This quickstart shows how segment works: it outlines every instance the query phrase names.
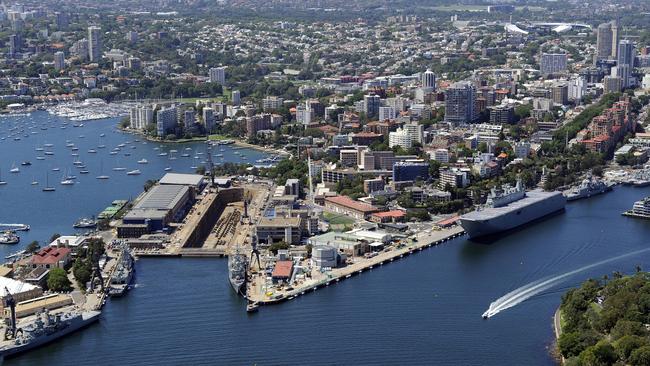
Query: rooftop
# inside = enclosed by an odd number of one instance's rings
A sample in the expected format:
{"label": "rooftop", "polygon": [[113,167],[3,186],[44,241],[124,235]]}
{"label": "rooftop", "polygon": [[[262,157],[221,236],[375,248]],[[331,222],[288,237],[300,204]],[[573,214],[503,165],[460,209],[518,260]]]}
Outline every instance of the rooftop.
{"label": "rooftop", "polygon": [[337,196],[333,197],[326,197],[324,201],[332,203],[362,212],[369,213],[378,211],[378,208],[368,204],[353,200],[346,196]]}
{"label": "rooftop", "polygon": [[32,264],[55,264],[64,259],[72,251],[68,248],[62,247],[63,248],[51,247],[52,246],[42,249],[32,257]]}
{"label": "rooftop", "polygon": [[277,261],[274,269],[272,275],[272,277],[285,277],[287,278],[291,276],[291,274],[293,266],[293,262],[288,260],[286,261]]}
{"label": "rooftop", "polygon": [[189,190],[189,187],[184,185],[156,185],[149,190],[145,195],[134,207],[134,209],[148,209],[171,210],[182,200]]}
{"label": "rooftop", "polygon": [[167,173],[160,179],[159,184],[162,185],[186,185],[199,187],[203,183],[204,177],[198,174],[191,174],[171,173]]}
{"label": "rooftop", "polygon": [[277,217],[262,217],[259,221],[257,226],[260,227],[299,227],[301,218],[295,217],[289,218]]}
{"label": "rooftop", "polygon": [[36,286],[19,281],[12,279],[4,277],[0,277],[0,297],[3,297],[7,295],[7,290],[11,294],[16,294],[25,292],[33,290],[37,288]]}

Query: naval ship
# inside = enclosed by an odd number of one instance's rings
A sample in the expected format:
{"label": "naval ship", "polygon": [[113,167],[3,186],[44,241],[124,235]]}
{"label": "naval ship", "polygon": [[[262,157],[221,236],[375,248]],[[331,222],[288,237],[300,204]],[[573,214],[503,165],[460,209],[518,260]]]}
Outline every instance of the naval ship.
{"label": "naval ship", "polygon": [[47,311],[37,314],[35,319],[23,324],[16,328],[9,330],[5,336],[5,340],[0,342],[0,356],[5,357],[12,356],[46,344],[88,325],[98,320],[101,312],[95,311],[80,312],[76,311],[66,312],[52,315]]}
{"label": "naval ship", "polygon": [[119,297],[124,295],[128,289],[133,279],[133,274],[135,270],[134,265],[134,259],[127,247],[123,245],[121,259],[111,277],[108,291],[108,295],[112,297]]}
{"label": "naval ship", "polygon": [[229,281],[235,292],[240,295],[245,296],[246,290],[246,278],[247,272],[248,260],[247,256],[236,251],[234,254],[228,256]]}
{"label": "naval ship", "polygon": [[538,189],[526,192],[520,181],[514,187],[508,184],[502,186],[500,190],[492,188],[485,205],[477,210],[461,216],[459,222],[470,238],[484,237],[512,229],[564,209],[567,200],[561,192],[548,192]]}
{"label": "naval ship", "polygon": [[567,201],[571,201],[580,199],[587,198],[607,192],[612,190],[612,185],[609,184],[601,180],[595,179],[591,176],[589,176],[583,180],[580,185],[571,190],[565,194]]}

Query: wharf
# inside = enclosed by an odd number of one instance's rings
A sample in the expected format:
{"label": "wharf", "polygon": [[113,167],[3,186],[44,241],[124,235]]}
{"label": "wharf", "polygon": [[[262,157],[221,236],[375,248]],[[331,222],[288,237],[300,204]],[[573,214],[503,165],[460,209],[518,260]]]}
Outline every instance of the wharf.
{"label": "wharf", "polygon": [[430,247],[435,246],[464,234],[464,230],[460,226],[456,226],[449,229],[427,233],[421,233],[417,238],[417,242],[395,249],[386,252],[382,252],[371,258],[365,259],[359,259],[359,261],[342,268],[336,268],[325,274],[319,278],[314,278],[294,287],[289,291],[280,290],[270,294],[268,294],[263,282],[265,275],[260,273],[254,278],[250,284],[247,292],[249,301],[261,305],[269,305],[279,303],[303,295],[308,291],[315,291],[319,288],[329,285],[362,273],[366,270],[372,269],[376,266],[381,266]]}

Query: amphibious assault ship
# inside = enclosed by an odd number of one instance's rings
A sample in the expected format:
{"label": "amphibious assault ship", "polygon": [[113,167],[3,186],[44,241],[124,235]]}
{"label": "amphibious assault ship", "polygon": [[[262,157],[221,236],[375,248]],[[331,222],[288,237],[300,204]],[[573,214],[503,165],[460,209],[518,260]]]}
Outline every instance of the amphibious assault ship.
{"label": "amphibious assault ship", "polygon": [[461,216],[460,223],[470,238],[484,237],[512,229],[564,209],[567,200],[561,192],[548,192],[538,189],[526,192],[519,180],[514,188],[507,184],[502,186],[500,190],[492,188],[485,205],[477,210]]}

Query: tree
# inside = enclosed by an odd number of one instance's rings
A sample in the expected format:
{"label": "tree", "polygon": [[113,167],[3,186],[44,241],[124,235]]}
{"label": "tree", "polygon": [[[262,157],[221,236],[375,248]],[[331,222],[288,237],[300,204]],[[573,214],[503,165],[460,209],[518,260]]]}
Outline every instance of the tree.
{"label": "tree", "polygon": [[50,238],[49,242],[51,243],[53,242],[60,237],[62,236],[60,235],[62,234],[57,233],[53,234]]}
{"label": "tree", "polygon": [[47,281],[47,285],[50,290],[59,292],[64,291],[70,291],[72,288],[71,284],[68,278],[65,270],[61,268],[54,268],[50,270]]}
{"label": "tree", "polygon": [[92,271],[92,267],[89,261],[87,261],[81,258],[77,258],[74,263],[72,271],[76,281],[83,288],[85,288],[86,284],[90,279]]}
{"label": "tree", "polygon": [[620,358],[626,360],[628,359],[633,351],[641,347],[649,345],[649,341],[645,338],[633,335],[626,335],[615,342],[615,348]]}
{"label": "tree", "polygon": [[274,243],[269,247],[269,251],[270,251],[275,255],[277,255],[278,251],[279,250],[283,250],[291,248],[289,247],[291,246],[287,243],[282,241]]}
{"label": "tree", "polygon": [[150,179],[145,182],[143,187],[145,192],[147,191],[154,186],[157,182],[156,180],[152,180]]}
{"label": "tree", "polygon": [[26,254],[27,253],[33,253],[37,252],[40,248],[39,242],[35,240],[34,240],[25,247]]}
{"label": "tree", "polygon": [[611,365],[616,362],[618,358],[613,346],[605,341],[599,341],[596,345],[589,347],[582,352],[579,357],[581,362],[585,365],[601,366]]}
{"label": "tree", "polygon": [[643,346],[633,351],[630,356],[629,360],[631,365],[640,366],[650,366],[650,346]]}

